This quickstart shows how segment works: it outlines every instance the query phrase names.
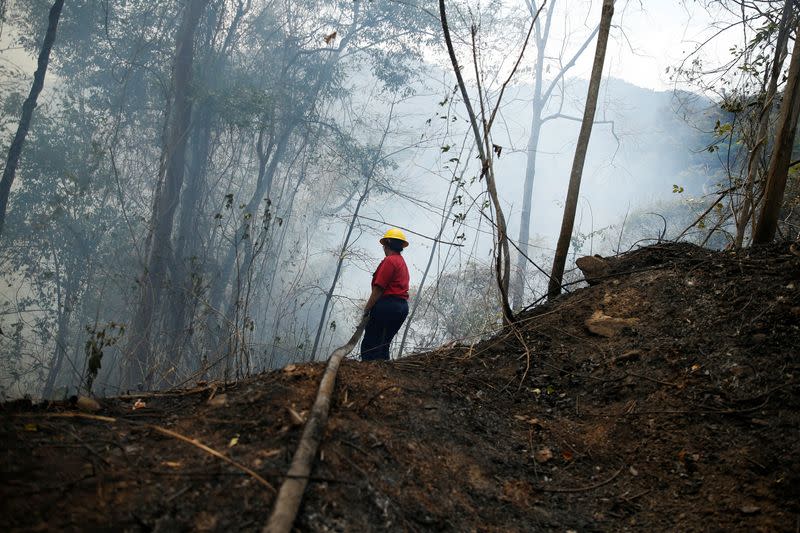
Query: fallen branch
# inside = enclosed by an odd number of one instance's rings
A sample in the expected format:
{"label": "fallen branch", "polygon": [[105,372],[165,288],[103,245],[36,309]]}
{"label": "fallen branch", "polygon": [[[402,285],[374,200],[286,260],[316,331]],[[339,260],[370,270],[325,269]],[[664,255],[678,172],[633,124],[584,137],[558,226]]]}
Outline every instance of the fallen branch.
{"label": "fallen branch", "polygon": [[124,422],[134,425],[151,429],[162,434],[185,442],[205,452],[226,462],[251,476],[264,486],[274,493],[276,490],[270,483],[257,473],[251,469],[215,450],[197,440],[160,426],[149,424],[143,424],[135,421],[104,416],[75,412],[66,412],[62,413],[47,413],[18,415],[28,417],[65,418],[79,418],[100,421],[110,423]]}
{"label": "fallen branch", "polygon": [[317,395],[285,480],[281,485],[271,516],[263,529],[263,533],[289,533],[295,520],[322,437],[326,424],[330,407],[331,398],[341,360],[352,351],[362,334],[369,319],[365,316],[346,345],[336,349],[331,355],[321,380]]}
{"label": "fallen branch", "polygon": [[233,460],[219,452],[205,445],[196,439],[192,439],[174,431],[159,426],[149,425],[146,426],[164,435],[172,437],[192,445],[226,462],[248,474],[264,486],[274,493],[275,489],[272,485],[257,473],[251,469]]}

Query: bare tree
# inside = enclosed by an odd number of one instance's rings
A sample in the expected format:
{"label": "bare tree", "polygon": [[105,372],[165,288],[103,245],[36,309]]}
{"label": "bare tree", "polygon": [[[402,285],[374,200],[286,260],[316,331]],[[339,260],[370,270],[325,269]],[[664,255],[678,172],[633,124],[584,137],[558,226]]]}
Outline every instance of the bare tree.
{"label": "bare tree", "polygon": [[[551,81],[545,85],[545,50],[550,37],[557,0],[552,0],[542,20],[535,20],[533,36],[537,54],[534,67],[533,94],[531,102],[532,114],[529,139],[526,150],[527,157],[518,242],[519,251],[511,291],[512,303],[515,310],[524,306],[524,293],[525,279],[528,262],[527,257],[529,248],[533,187],[535,176],[538,150],[542,128],[549,121],[561,117],[561,113],[545,116],[545,108],[566,75],[594,39],[600,27],[594,29],[570,58],[566,62],[560,61],[560,68]],[[532,17],[536,17],[539,10],[536,0],[525,0]]]}
{"label": "bare tree", "polygon": [[30,127],[32,116],[40,93],[43,87],[52,47],[56,36],[56,32],[64,0],[56,0],[50,10],[47,28],[38,59],[37,69],[34,74],[34,80],[30,92],[23,105],[22,112],[18,128],[10,147],[6,164],[0,184],[0,236],[2,234],[10,191],[16,175],[16,171],[24,142]]}
{"label": "bare tree", "polygon": [[601,19],[595,56],[588,91],[583,120],[577,143],[575,155],[571,172],[561,229],[552,266],[551,276],[548,286],[548,297],[552,298],[561,293],[561,285],[567,256],[571,240],[582,175],[594,119],[611,23],[614,11],[614,0],[603,0]]}
{"label": "bare tree", "polygon": [[500,89],[495,106],[488,115],[477,61],[477,47],[476,43],[477,29],[474,23],[471,28],[473,63],[475,68],[478,97],[480,107],[482,128],[478,127],[478,118],[472,106],[451,39],[444,0],[439,0],[440,19],[450,60],[467,112],[481,163],[481,177],[486,179],[487,188],[495,213],[495,274],[499,289],[504,323],[514,323],[514,315],[509,302],[510,265],[511,261],[506,221],[498,196],[494,172],[493,155],[497,150],[497,146],[492,142],[491,129],[502,99],[505,88],[513,77],[522,59],[535,24],[546,2],[544,2],[533,18],[518,58],[510,74]]}

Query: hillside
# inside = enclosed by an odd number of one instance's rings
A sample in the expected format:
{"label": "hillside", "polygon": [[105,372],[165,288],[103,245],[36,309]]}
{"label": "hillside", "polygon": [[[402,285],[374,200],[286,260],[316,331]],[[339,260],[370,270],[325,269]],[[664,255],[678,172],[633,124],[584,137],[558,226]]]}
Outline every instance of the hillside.
{"label": "hillside", "polygon": [[[302,531],[796,531],[800,524],[800,309],[800,255],[786,244],[740,252],[710,252],[687,244],[663,244],[637,250],[611,260],[611,270],[602,280],[523,314],[518,331],[506,331],[473,346],[457,345],[383,364],[345,363],[341,369],[326,437],[296,526]],[[260,475],[277,488],[301,432],[300,419],[312,403],[323,364],[291,366],[234,384],[201,384],[189,390],[103,399],[94,419],[73,417],[80,412],[70,405],[5,404],[0,419],[4,531],[108,529],[138,531],[204,530],[209,531],[258,530],[267,520],[275,493],[252,475],[175,436],[194,438]],[[589,332],[585,321],[598,311],[617,320],[620,330],[608,337]]]}

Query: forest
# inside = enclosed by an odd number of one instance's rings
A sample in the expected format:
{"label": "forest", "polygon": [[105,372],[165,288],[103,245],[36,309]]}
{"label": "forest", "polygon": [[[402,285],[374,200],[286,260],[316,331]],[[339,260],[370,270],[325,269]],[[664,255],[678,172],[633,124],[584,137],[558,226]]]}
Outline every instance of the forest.
{"label": "forest", "polygon": [[[463,63],[465,93],[460,91],[447,55],[437,5],[396,2],[127,1],[13,2],[2,3],[2,122],[8,153],[3,182],[0,390],[4,397],[61,398],[88,388],[99,394],[177,386],[198,379],[235,379],[290,363],[323,358],[349,335],[366,295],[379,248],[375,243],[388,226],[411,231],[412,311],[392,350],[395,357],[493,331],[509,315],[546,296],[587,87],[586,69],[599,27],[593,2],[569,8],[563,3],[456,2],[450,8],[454,51]],[[621,252],[637,244],[679,238],[718,248],[748,244],[759,205],[780,107],[777,99],[786,89],[792,26],[777,2],[764,12],[758,1],[743,16],[731,7],[738,2],[707,2],[715,27],[742,28],[727,58],[713,66],[703,62],[703,47],[665,69],[671,90],[653,91],[607,75],[602,80],[574,230],[561,246],[568,255]],[[791,177],[779,214],[782,236],[792,234],[796,187]],[[491,132],[472,132],[464,94],[474,115],[494,112]],[[494,270],[494,251],[505,249],[505,312]],[[611,46],[622,48],[626,29],[623,22],[611,28]],[[491,159],[492,180],[484,179],[480,158]],[[620,10],[648,12],[646,6],[626,5]],[[581,278],[570,264],[565,281]],[[496,182],[497,203],[492,202],[489,181]],[[480,156],[484,143],[496,152]],[[498,233],[498,217],[508,226]]]}
{"label": "forest", "polygon": [[[796,135],[800,103],[800,4],[795,0],[117,0],[0,0],[0,436],[10,529],[243,530],[284,531],[482,530],[524,531],[719,530],[796,531],[800,526],[798,422],[797,365],[800,265],[800,155]],[[410,279],[407,317],[390,345],[391,362],[372,365],[351,353],[368,321],[375,271],[397,229]],[[206,492],[219,506],[202,505]]]}

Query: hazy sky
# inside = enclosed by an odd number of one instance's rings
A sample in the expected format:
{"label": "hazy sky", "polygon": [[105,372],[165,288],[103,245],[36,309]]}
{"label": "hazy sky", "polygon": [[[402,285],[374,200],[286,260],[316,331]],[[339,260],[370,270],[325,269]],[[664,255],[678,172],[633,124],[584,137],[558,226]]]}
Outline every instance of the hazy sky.
{"label": "hazy sky", "polygon": [[[666,71],[667,67],[673,67],[696,48],[698,43],[705,41],[714,31],[709,29],[714,22],[711,17],[696,1],[664,0],[618,0],[613,23],[614,27],[606,61],[606,75],[623,79],[638,86],[659,90],[666,90],[674,87]],[[732,38],[741,36],[729,32],[703,50],[703,56],[721,59],[726,57]],[[589,76],[593,54],[587,53],[580,65],[581,76]],[[600,1],[593,6],[599,20]]]}
{"label": "hazy sky", "polygon": [[[612,36],[606,60],[605,74],[622,79],[639,86],[657,90],[667,90],[674,87],[665,71],[667,67],[673,67],[711,33],[709,28],[713,21],[707,12],[693,0],[617,0]],[[20,50],[9,49],[9,31],[5,31],[0,37],[0,59],[24,70],[35,70],[35,59]],[[589,77],[593,56],[593,45],[571,73],[577,77]],[[602,1],[592,0],[592,13],[587,16],[584,5],[580,6],[580,19],[589,24],[598,22]],[[716,53],[719,58],[724,57],[729,47],[730,39],[724,38],[715,42],[712,48],[705,49],[703,54]],[[571,0],[560,0],[558,8],[563,9],[565,1]],[[570,8],[578,6],[570,3]]]}

